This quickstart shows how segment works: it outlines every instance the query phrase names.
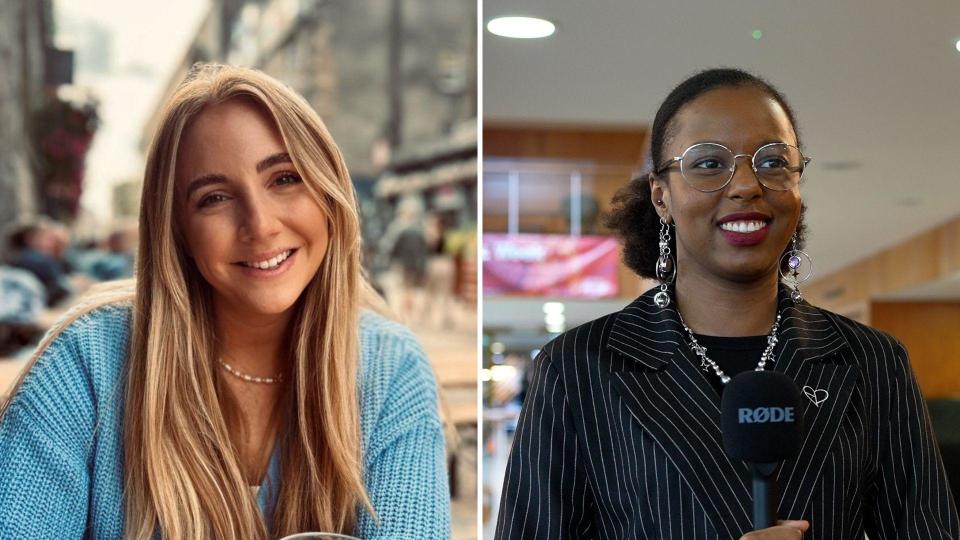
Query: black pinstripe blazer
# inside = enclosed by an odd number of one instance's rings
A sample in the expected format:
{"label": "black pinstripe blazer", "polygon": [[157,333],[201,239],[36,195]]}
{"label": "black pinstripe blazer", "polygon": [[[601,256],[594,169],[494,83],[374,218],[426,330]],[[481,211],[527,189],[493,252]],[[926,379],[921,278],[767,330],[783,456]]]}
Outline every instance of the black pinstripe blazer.
{"label": "black pinstripe blazer", "polygon": [[[521,414],[506,473],[496,535],[498,539],[616,538],[621,539],[734,539],[751,530],[751,475],[744,462],[732,462],[723,451],[720,427],[720,399],[687,344],[674,307],[662,310],[653,305],[652,290],[618,312],[566,332],[548,344],[535,361],[532,382]],[[819,407],[807,399],[802,410],[807,434],[797,457],[783,463],[778,475],[781,497],[778,514],[781,519],[807,519],[812,523],[805,539],[872,539],[960,539],[960,521],[950,493],[925,406],[903,346],[891,336],[805,303],[795,304],[780,291],[781,333],[772,368],[793,378],[799,385],[827,391],[829,396]]]}

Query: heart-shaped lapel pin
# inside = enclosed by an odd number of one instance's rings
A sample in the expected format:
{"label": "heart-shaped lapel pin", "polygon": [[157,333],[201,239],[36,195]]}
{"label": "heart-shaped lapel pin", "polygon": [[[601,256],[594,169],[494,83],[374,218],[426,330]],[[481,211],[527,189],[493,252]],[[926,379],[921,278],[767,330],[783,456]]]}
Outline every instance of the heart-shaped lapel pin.
{"label": "heart-shaped lapel pin", "polygon": [[828,391],[823,389],[815,389],[809,386],[804,386],[802,390],[804,394],[815,406],[819,407],[821,403],[822,403],[828,399],[829,395]]}

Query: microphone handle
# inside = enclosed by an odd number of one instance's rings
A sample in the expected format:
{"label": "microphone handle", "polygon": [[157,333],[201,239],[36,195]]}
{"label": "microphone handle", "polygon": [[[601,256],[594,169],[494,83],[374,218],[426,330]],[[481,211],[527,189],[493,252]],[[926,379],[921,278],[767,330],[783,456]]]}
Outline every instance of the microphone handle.
{"label": "microphone handle", "polygon": [[779,497],[776,481],[774,475],[780,463],[752,463],[751,467],[753,480],[752,484],[753,492],[753,517],[754,531],[774,526],[777,520],[776,514]]}

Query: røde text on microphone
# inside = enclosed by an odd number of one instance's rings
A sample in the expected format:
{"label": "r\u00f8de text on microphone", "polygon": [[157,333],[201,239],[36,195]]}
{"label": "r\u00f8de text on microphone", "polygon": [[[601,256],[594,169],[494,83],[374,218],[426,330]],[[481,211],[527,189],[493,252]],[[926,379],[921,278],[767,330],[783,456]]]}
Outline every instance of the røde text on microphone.
{"label": "r\u00f8de text on microphone", "polygon": [[738,423],[742,424],[747,423],[765,423],[794,422],[794,407],[759,407],[755,408],[738,408]]}

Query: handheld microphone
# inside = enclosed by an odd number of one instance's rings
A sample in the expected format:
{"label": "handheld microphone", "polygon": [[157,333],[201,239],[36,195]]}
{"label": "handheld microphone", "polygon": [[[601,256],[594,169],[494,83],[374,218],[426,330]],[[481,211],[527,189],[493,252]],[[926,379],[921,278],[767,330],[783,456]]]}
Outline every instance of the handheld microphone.
{"label": "handheld microphone", "polygon": [[775,473],[781,461],[796,456],[802,443],[803,427],[801,412],[801,393],[795,382],[789,377],[779,372],[765,371],[748,371],[735,376],[724,388],[721,406],[721,428],[724,448],[731,458],[749,463],[753,474],[753,518],[755,530],[776,525],[776,511],[779,500],[775,478]]}

